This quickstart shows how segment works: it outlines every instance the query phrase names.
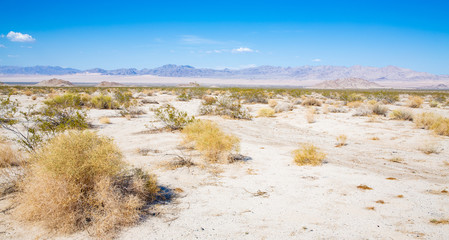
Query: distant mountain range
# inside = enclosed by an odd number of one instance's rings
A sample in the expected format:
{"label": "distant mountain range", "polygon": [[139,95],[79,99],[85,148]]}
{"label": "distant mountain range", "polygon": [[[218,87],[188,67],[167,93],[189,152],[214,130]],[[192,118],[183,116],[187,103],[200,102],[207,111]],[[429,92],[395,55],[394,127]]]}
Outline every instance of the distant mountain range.
{"label": "distant mountain range", "polygon": [[135,68],[126,68],[111,70],[107,70],[99,68],[84,70],[54,66],[38,66],[28,67],[6,66],[0,66],[0,74],[7,75],[63,75],[72,74],[95,73],[106,75],[151,75],[167,77],[187,77],[210,78],[227,78],[258,79],[268,79],[279,80],[283,79],[306,80],[332,80],[344,78],[362,78],[371,81],[392,81],[396,80],[419,81],[429,80],[438,81],[449,81],[449,75],[437,75],[424,72],[419,72],[404,68],[394,66],[380,67],[354,66],[350,67],[338,66],[310,66],[288,67],[264,66],[241,69],[226,69],[220,70],[204,68],[196,68],[186,65],[176,65],[170,64],[159,67],[150,69],[145,68],[140,70]]}

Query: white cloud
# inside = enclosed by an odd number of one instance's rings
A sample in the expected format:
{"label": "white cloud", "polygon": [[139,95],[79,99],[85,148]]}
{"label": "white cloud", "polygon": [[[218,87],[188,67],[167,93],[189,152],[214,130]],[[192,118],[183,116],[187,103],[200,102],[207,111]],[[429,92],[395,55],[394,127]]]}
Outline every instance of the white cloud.
{"label": "white cloud", "polygon": [[228,52],[230,50],[222,49],[220,50],[209,50],[204,52],[208,54],[218,53],[219,54],[224,52]]}
{"label": "white cloud", "polygon": [[232,51],[233,53],[237,53],[252,52],[256,52],[258,51],[245,47],[239,47],[241,48],[233,49]]}
{"label": "white cloud", "polygon": [[16,32],[10,31],[6,36],[10,41],[15,42],[34,42],[35,40],[31,35],[27,34],[23,34],[19,32]]}
{"label": "white cloud", "polygon": [[19,57],[19,55],[6,55],[10,58],[15,58]]}
{"label": "white cloud", "polygon": [[0,48],[6,48],[6,46],[2,44],[0,44]]}
{"label": "white cloud", "polygon": [[318,59],[314,59],[311,61],[316,62],[321,62],[323,60],[316,58]]}
{"label": "white cloud", "polygon": [[184,35],[182,36],[180,41],[185,44],[219,44],[220,42],[214,40],[203,38],[193,35]]}

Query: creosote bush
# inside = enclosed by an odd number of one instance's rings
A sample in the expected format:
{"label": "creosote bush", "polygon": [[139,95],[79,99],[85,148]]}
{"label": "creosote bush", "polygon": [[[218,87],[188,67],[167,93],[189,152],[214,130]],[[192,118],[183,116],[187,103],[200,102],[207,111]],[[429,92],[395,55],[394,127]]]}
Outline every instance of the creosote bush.
{"label": "creosote bush", "polygon": [[170,104],[166,104],[162,106],[153,110],[157,119],[163,122],[165,126],[166,127],[172,130],[176,130],[184,128],[186,125],[194,121],[195,119],[194,117],[190,117],[187,113],[180,110],[178,110]]}
{"label": "creosote bush", "polygon": [[127,170],[125,164],[122,160],[122,155],[112,140],[89,131],[69,131],[54,138],[34,153],[31,157],[30,164],[23,179],[19,185],[21,190],[17,199],[18,205],[15,211],[18,217],[24,220],[42,223],[46,227],[64,234],[87,229],[89,233],[102,238],[110,238],[121,228],[137,222],[142,214],[142,206],[154,200],[158,192],[155,178],[139,169]]}
{"label": "creosote bush", "polygon": [[304,165],[310,165],[314,166],[321,165],[326,156],[326,154],[321,152],[319,149],[312,144],[302,144],[302,146],[298,149],[293,152],[294,156],[294,160],[296,164],[301,166]]}
{"label": "creosote bush", "polygon": [[307,106],[321,106],[322,104],[323,103],[319,100],[315,98],[306,98],[302,103],[302,105]]}
{"label": "creosote bush", "polygon": [[210,162],[218,162],[227,160],[230,154],[238,152],[239,148],[239,144],[240,140],[236,136],[227,134],[222,131],[215,122],[204,120],[198,120],[189,124],[184,128],[182,132],[186,143],[193,143],[195,149],[202,153],[206,160]]}
{"label": "creosote bush", "polygon": [[249,114],[247,109],[243,107],[240,100],[233,98],[224,96],[217,99],[217,101],[212,104],[203,104],[200,109],[200,115],[214,115],[225,116],[229,117],[233,119],[245,119],[249,120],[253,117]]}

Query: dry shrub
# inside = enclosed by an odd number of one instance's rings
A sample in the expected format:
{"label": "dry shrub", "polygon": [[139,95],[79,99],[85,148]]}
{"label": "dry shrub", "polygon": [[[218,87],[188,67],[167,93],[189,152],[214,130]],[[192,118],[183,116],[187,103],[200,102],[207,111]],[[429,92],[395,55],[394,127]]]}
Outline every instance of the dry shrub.
{"label": "dry shrub", "polygon": [[275,113],[275,111],[271,108],[262,108],[258,110],[258,117],[274,117]]}
{"label": "dry shrub", "polygon": [[437,154],[441,151],[439,151],[439,147],[437,143],[433,142],[426,142],[421,146],[417,149],[424,153],[428,155],[433,153]]}
{"label": "dry shrub", "polygon": [[19,166],[22,162],[22,158],[20,152],[17,151],[13,149],[11,145],[6,142],[4,142],[0,140],[0,168],[6,168],[10,167]]}
{"label": "dry shrub", "polygon": [[280,102],[282,103],[278,103],[274,108],[274,111],[277,113],[289,111],[293,110],[294,107],[293,104],[286,102]]}
{"label": "dry shrub", "polygon": [[324,104],[322,109],[323,113],[324,114],[328,114],[329,112],[329,105],[328,104]]}
{"label": "dry shrub", "polygon": [[394,157],[388,160],[391,162],[400,163],[401,163],[405,160],[404,159],[400,157]]}
{"label": "dry shrub", "polygon": [[33,100],[33,101],[37,99],[37,96],[33,95],[31,99]]}
{"label": "dry shrub", "polygon": [[111,120],[107,117],[102,117],[99,119],[100,123],[105,124],[111,124]]}
{"label": "dry shrub", "polygon": [[306,98],[302,103],[302,105],[307,106],[321,106],[322,104],[323,103],[319,100],[315,98]]}
{"label": "dry shrub", "polygon": [[30,90],[27,90],[23,92],[26,96],[30,96],[34,93]]}
{"label": "dry shrub", "polygon": [[316,121],[315,116],[315,112],[316,112],[315,108],[311,107],[313,108],[308,108],[306,114],[306,119],[308,123],[314,123]]}
{"label": "dry shrub", "polygon": [[438,107],[438,102],[436,101],[431,101],[429,104],[429,105],[431,108],[435,108]]}
{"label": "dry shrub", "polygon": [[413,119],[414,117],[412,112],[406,109],[396,109],[398,110],[393,110],[389,115],[390,118],[396,120],[413,121]]}
{"label": "dry shrub", "polygon": [[421,97],[417,96],[410,96],[408,101],[407,106],[408,106],[412,108],[420,108],[424,101],[425,100]]}
{"label": "dry shrub", "polygon": [[203,103],[201,104],[206,105],[210,105],[214,104],[217,100],[215,97],[211,96],[205,96],[201,99],[203,99]]}
{"label": "dry shrub", "polygon": [[355,116],[369,116],[373,114],[373,110],[371,106],[363,105],[359,106],[356,110],[356,112],[352,115]]}
{"label": "dry shrub", "polygon": [[17,215],[22,219],[41,223],[46,227],[62,233],[68,233],[87,229],[89,233],[101,238],[110,238],[121,228],[137,222],[142,213],[141,209],[145,204],[154,200],[158,190],[155,178],[138,169],[125,171],[126,164],[122,161],[122,155],[111,139],[99,136],[95,132],[85,131],[70,131],[56,137],[34,153],[31,158],[31,163],[24,178],[20,184],[21,190],[18,199]]}
{"label": "dry shrub", "polygon": [[449,119],[437,114],[428,112],[424,112],[426,113],[422,113],[415,116],[414,121],[415,125],[419,128],[422,128],[432,130],[437,134],[447,136],[449,136]]}
{"label": "dry shrub", "polygon": [[350,108],[356,108],[360,107],[363,103],[360,101],[355,101],[351,102],[348,102],[346,105]]}
{"label": "dry shrub", "polygon": [[279,103],[275,100],[273,99],[269,99],[271,100],[268,100],[268,103],[269,107],[273,108],[277,106],[276,105]]}
{"label": "dry shrub", "polygon": [[337,140],[336,147],[341,147],[347,145],[346,143],[347,139],[347,136],[343,134],[339,135],[336,139]]}
{"label": "dry shrub", "polygon": [[386,115],[389,110],[387,107],[379,104],[375,104],[373,105],[372,106],[372,110],[373,114],[386,116]]}
{"label": "dry shrub", "polygon": [[202,153],[204,155],[205,159],[211,162],[217,162],[227,160],[227,156],[234,152],[238,152],[239,148],[239,144],[240,140],[236,136],[232,135],[225,134],[214,122],[205,120],[198,120],[191,123],[186,126],[182,131],[184,135],[184,139],[187,144],[193,142],[195,149]]}
{"label": "dry shrub", "polygon": [[310,165],[314,166],[321,165],[326,156],[326,154],[321,152],[319,149],[312,144],[302,144],[301,147],[293,152],[294,156],[294,160],[296,164],[300,166],[305,165]]}

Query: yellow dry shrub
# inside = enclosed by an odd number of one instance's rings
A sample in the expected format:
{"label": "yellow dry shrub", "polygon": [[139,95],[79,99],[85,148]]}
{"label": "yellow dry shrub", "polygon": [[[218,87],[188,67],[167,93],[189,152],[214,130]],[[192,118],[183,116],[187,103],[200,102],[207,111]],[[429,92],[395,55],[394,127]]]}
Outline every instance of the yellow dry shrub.
{"label": "yellow dry shrub", "polygon": [[346,145],[347,137],[346,135],[342,134],[340,135],[335,139],[337,140],[336,147],[341,147]]}
{"label": "yellow dry shrub", "polygon": [[410,96],[407,105],[412,108],[420,108],[424,101],[425,100],[421,97],[417,96]]}
{"label": "yellow dry shrub", "polygon": [[105,124],[111,124],[111,120],[107,117],[102,117],[99,119],[100,123]]}
{"label": "yellow dry shrub", "polygon": [[268,99],[268,103],[269,107],[273,108],[279,103],[274,99],[270,99],[269,101]]}
{"label": "yellow dry shrub", "polygon": [[12,148],[10,144],[9,144],[5,141],[0,140],[0,168],[5,168],[15,166],[19,166],[22,161],[20,160],[22,160],[20,152],[19,152]]}
{"label": "yellow dry shrub", "polygon": [[122,160],[122,155],[116,146],[110,138],[99,136],[95,132],[85,131],[70,131],[55,137],[31,156],[30,165],[24,178],[21,182],[16,211],[17,216],[24,220],[42,223],[46,227],[61,233],[68,233],[87,229],[89,233],[102,238],[110,238],[121,228],[137,222],[141,214],[141,210],[145,203],[153,201],[158,191],[155,178],[138,169],[131,171],[125,169],[126,165]]}
{"label": "yellow dry shrub", "polygon": [[315,118],[316,109],[312,107],[311,107],[307,109],[306,115],[306,119],[308,123],[313,123],[317,120]]}
{"label": "yellow dry shrub", "polygon": [[326,154],[322,152],[316,147],[312,144],[308,143],[306,144],[302,144],[301,147],[293,152],[294,156],[294,160],[296,164],[301,166],[304,165],[310,165],[314,166],[321,165],[326,156]]}
{"label": "yellow dry shrub", "polygon": [[412,112],[406,109],[395,109],[397,110],[393,110],[389,115],[390,118],[396,120],[412,121],[414,118],[414,116]]}
{"label": "yellow dry shrub", "polygon": [[260,108],[258,111],[258,117],[274,117],[275,113],[274,109],[270,108]]}
{"label": "yellow dry shrub", "polygon": [[186,126],[182,131],[184,135],[184,139],[186,143],[193,142],[195,149],[202,153],[205,159],[210,162],[215,162],[224,161],[228,157],[230,153],[234,152],[238,152],[239,148],[239,144],[240,140],[234,135],[225,134],[214,122],[205,120],[199,120],[191,123]]}
{"label": "yellow dry shrub", "polygon": [[360,107],[363,103],[364,102],[358,101],[351,101],[353,102],[348,102],[346,105],[350,108],[356,108]]}
{"label": "yellow dry shrub", "polygon": [[429,112],[423,112],[425,113],[418,114],[415,116],[414,121],[415,125],[419,128],[422,128],[432,130],[437,134],[447,136],[449,136],[449,119],[437,114]]}

